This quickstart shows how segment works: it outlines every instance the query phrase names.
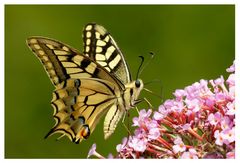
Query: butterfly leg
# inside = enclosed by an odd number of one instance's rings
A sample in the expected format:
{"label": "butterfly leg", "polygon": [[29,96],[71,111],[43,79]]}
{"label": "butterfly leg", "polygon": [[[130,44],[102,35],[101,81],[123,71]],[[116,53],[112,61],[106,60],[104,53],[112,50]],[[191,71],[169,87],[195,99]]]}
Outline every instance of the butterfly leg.
{"label": "butterfly leg", "polygon": [[125,111],[123,116],[122,123],[124,124],[125,119],[127,111]]}
{"label": "butterfly leg", "polygon": [[126,115],[127,113],[128,115],[128,120],[129,118],[129,112],[127,111],[125,112],[124,113],[124,117],[123,115],[122,123],[124,127],[127,131],[128,133],[128,137],[131,133],[129,129],[129,119],[128,122],[128,126],[124,123]]}
{"label": "butterfly leg", "polygon": [[143,99],[146,103],[147,103],[149,108],[153,108],[153,106],[145,96]]}
{"label": "butterfly leg", "polygon": [[[129,113],[127,110],[124,114],[123,120],[122,121],[123,125],[127,131],[128,134],[126,143],[125,143],[124,147],[127,145],[131,134],[131,130],[130,132],[129,127],[130,129],[129,124]],[[127,113],[128,115],[128,125],[126,126],[124,122],[124,121]]]}
{"label": "butterfly leg", "polygon": [[135,106],[135,108],[139,116],[139,110],[137,106]]}

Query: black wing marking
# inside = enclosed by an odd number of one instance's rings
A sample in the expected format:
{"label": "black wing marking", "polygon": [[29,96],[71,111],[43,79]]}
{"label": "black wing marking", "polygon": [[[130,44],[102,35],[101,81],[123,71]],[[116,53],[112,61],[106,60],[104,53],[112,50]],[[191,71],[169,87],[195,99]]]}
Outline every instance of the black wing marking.
{"label": "black wing marking", "polygon": [[93,23],[90,23],[85,26],[83,33],[84,49],[84,54],[88,56],[94,60],[112,74],[123,84],[129,83],[131,80],[131,75],[127,64],[122,53],[118,47],[116,43],[109,33],[107,32],[105,28],[97,24]]}

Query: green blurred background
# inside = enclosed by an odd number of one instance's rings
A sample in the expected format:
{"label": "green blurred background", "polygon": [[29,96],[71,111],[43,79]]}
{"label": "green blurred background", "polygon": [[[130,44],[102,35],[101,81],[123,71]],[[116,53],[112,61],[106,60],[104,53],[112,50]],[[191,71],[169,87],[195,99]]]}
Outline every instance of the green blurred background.
{"label": "green blurred background", "polygon": [[[227,76],[225,69],[232,64],[235,54],[235,5],[157,5],[153,6],[135,5],[126,6],[96,5],[5,5],[5,12],[5,158],[86,158],[89,149],[93,143],[97,143],[97,150],[106,156],[110,153],[115,153],[116,145],[120,143],[123,137],[127,136],[127,132],[121,123],[117,127],[116,131],[108,140],[104,140],[103,135],[102,120],[88,140],[77,145],[64,138],[59,141],[54,140],[60,135],[55,135],[47,139],[43,138],[54,124],[53,113],[50,103],[52,96],[53,86],[39,61],[28,48],[25,42],[26,38],[33,35],[45,36],[59,40],[82,51],[82,29],[87,22],[96,22],[104,26],[112,35],[125,55],[134,79],[140,62],[138,55],[144,55],[147,59],[150,51],[155,52],[155,58],[142,74],[141,78],[146,82],[157,78],[161,80],[161,84],[157,83],[147,86],[156,93],[164,95],[164,99],[173,98],[172,94],[175,89],[182,88],[202,79],[214,79],[222,75]],[[142,96],[148,97],[157,110],[162,100],[142,91]],[[133,108],[130,112],[130,123],[132,117],[137,115]],[[147,104],[141,103],[138,108],[147,108]]]}

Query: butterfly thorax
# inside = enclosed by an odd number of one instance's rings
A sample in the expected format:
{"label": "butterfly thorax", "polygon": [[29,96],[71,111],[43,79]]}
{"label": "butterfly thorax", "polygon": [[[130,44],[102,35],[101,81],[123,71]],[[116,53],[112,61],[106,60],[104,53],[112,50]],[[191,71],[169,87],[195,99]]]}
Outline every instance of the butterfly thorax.
{"label": "butterfly thorax", "polygon": [[125,106],[125,109],[128,110],[131,108],[135,107],[135,105],[142,101],[139,99],[138,98],[142,89],[143,89],[144,85],[141,79],[137,79],[137,80],[131,82],[125,85],[125,90],[123,95],[123,99],[125,103],[124,102]]}

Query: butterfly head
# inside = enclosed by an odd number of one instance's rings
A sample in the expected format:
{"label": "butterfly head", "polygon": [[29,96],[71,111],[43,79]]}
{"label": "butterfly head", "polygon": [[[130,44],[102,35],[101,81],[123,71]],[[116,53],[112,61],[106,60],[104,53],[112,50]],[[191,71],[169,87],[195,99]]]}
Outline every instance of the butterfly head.
{"label": "butterfly head", "polygon": [[[144,85],[142,80],[141,79],[137,79],[137,80],[131,82],[126,85],[126,89],[124,94],[125,98],[125,101],[129,101],[127,110],[129,108],[135,107],[134,106],[140,102],[142,101],[139,99],[138,98],[142,89],[143,89]],[[130,100],[127,100],[128,99]]]}

